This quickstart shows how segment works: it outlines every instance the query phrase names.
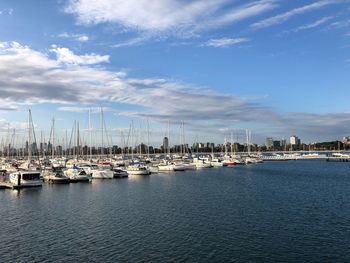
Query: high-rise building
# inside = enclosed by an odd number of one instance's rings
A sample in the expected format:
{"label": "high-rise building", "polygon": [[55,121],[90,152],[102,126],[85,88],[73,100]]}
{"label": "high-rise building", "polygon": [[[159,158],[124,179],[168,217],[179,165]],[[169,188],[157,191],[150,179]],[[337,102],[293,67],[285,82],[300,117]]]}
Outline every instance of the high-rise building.
{"label": "high-rise building", "polygon": [[297,136],[293,135],[290,137],[290,144],[293,145],[300,145],[300,141],[301,142],[299,138]]}
{"label": "high-rise building", "polygon": [[281,147],[285,147],[287,144],[287,143],[286,139],[282,139],[280,142]]}
{"label": "high-rise building", "polygon": [[274,143],[273,138],[269,137],[267,138],[266,139],[266,147],[269,149],[273,147],[274,145]]}
{"label": "high-rise building", "polygon": [[275,149],[279,149],[281,146],[281,145],[280,141],[276,140],[277,141],[273,141],[273,146]]}
{"label": "high-rise building", "polygon": [[162,147],[163,145],[163,149],[166,153],[168,151],[169,145],[169,141],[168,137],[164,137],[163,139],[163,143]]}

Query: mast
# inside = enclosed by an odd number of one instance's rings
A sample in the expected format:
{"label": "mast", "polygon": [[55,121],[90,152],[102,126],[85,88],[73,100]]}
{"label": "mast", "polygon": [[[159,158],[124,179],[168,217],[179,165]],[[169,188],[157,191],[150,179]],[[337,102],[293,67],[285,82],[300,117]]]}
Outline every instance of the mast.
{"label": "mast", "polygon": [[102,159],[102,156],[104,152],[104,126],[103,113],[103,109],[102,107],[100,108],[101,114],[100,119],[101,131],[102,135],[101,133],[101,154],[100,159]]}
{"label": "mast", "polygon": [[43,137],[43,133],[41,129],[40,134],[40,153],[43,158],[44,158],[44,152]]}
{"label": "mast", "polygon": [[150,148],[149,144],[150,146],[150,141],[149,136],[150,138],[149,134],[150,136],[149,132],[150,134],[149,127],[149,121],[147,118],[147,155],[149,160],[150,156]]}
{"label": "mast", "polygon": [[249,130],[249,154],[251,152],[252,140],[252,132],[253,131]]}
{"label": "mast", "polygon": [[32,155],[31,147],[32,141],[32,134],[31,117],[31,111],[29,108],[28,124],[28,137],[29,135],[28,142],[28,167],[29,169],[29,165],[31,161]]}
{"label": "mast", "polygon": [[168,120],[168,150],[167,148],[168,152],[169,158],[170,156],[170,120]]}
{"label": "mast", "polygon": [[230,137],[231,143],[230,142],[231,145],[231,158],[233,155],[233,135],[231,130],[231,139]]}
{"label": "mast", "polygon": [[80,147],[80,139],[79,126],[79,122],[77,122],[77,145],[76,158],[78,162]]}
{"label": "mast", "polygon": [[91,122],[91,109],[89,109],[89,145],[90,143],[89,147],[90,163],[92,159],[92,137]]}
{"label": "mast", "polygon": [[185,129],[184,125],[185,125],[184,121],[182,121],[182,129],[183,143],[183,155],[187,154],[186,153],[186,149],[185,134]]}
{"label": "mast", "polygon": [[7,155],[7,159],[10,159],[10,151],[9,147],[10,141],[10,123],[8,123],[8,129],[6,139]]}
{"label": "mast", "polygon": [[76,142],[76,120],[74,120],[73,131],[72,129],[72,134],[71,138],[73,137],[72,153],[72,156],[75,156],[76,154],[76,146],[74,142],[75,140]]}
{"label": "mast", "polygon": [[68,139],[67,128],[65,131],[65,139],[66,137],[65,142],[65,153],[67,159],[68,157]]}
{"label": "mast", "polygon": [[133,121],[132,121],[131,136],[131,157],[133,161],[133,153],[134,139],[134,128]]}
{"label": "mast", "polygon": [[247,147],[248,157],[250,154],[250,145],[251,135],[251,131],[247,129],[246,130],[246,135]]}
{"label": "mast", "polygon": [[141,138],[142,134],[141,136],[142,132],[141,124],[140,122],[140,127],[138,131],[139,148],[140,152],[139,156],[143,157],[142,156],[142,136]]}
{"label": "mast", "polygon": [[225,135],[224,142],[225,156],[227,156],[227,142],[226,137]]}
{"label": "mast", "polygon": [[54,159],[55,151],[55,120],[53,117],[52,122],[52,159]]}
{"label": "mast", "polygon": [[124,131],[120,130],[120,137],[121,139],[120,144],[122,148],[121,149],[121,154],[123,160],[124,158],[124,154],[125,142],[123,132]]}
{"label": "mast", "polygon": [[9,147],[9,155],[11,159],[11,145],[14,149],[15,145],[15,135],[16,137],[15,133],[15,129],[14,127],[13,132],[11,138],[11,140],[8,147]]}

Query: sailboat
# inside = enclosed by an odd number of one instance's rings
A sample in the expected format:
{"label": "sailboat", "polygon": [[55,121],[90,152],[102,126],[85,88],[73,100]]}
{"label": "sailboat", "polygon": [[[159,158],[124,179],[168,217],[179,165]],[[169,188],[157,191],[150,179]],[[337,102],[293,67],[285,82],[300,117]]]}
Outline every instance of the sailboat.
{"label": "sailboat", "polygon": [[68,178],[69,176],[70,182],[76,183],[74,182],[90,182],[90,178],[84,169],[81,168],[77,166],[78,161],[79,157],[80,141],[79,127],[79,123],[74,122],[73,130],[72,131],[72,135],[75,134],[76,136],[77,147],[75,160],[73,160],[69,163],[72,167],[64,171],[64,173]]}
{"label": "sailboat", "polygon": [[51,147],[52,153],[51,166],[47,167],[42,171],[43,179],[45,182],[57,184],[67,184],[71,181],[70,180],[67,176],[64,175],[63,171],[60,166],[54,166],[55,156],[55,120],[53,117],[52,121],[52,125],[50,135],[49,146],[52,136],[52,142]]}
{"label": "sailboat", "polygon": [[[29,108],[28,125],[28,158],[27,162],[21,165],[19,170],[14,172],[10,173],[9,177],[11,185],[16,188],[35,187],[42,187],[41,172],[37,169],[33,169],[32,160],[32,145],[36,146],[35,134],[33,129],[34,127],[32,120],[31,110]],[[34,144],[32,144],[32,136],[34,136]]]}
{"label": "sailboat", "polygon": [[133,163],[127,167],[127,173],[131,175],[149,175],[150,173],[148,167],[140,163]]}
{"label": "sailboat", "polygon": [[[101,156],[97,166],[97,169],[92,169],[91,171],[91,175],[92,179],[113,179],[114,177],[114,173],[111,166],[106,164],[103,158],[104,152],[104,131],[106,127],[105,126],[103,111],[102,106],[101,109],[101,135],[102,143],[101,152]],[[107,138],[108,141],[108,136],[106,136]]]}

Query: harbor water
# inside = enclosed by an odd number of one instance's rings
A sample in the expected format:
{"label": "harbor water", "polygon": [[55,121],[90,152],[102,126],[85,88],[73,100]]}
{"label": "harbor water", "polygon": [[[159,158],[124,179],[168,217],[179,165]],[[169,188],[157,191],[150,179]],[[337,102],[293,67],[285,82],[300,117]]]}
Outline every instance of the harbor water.
{"label": "harbor water", "polygon": [[7,262],[350,262],[350,164],[307,160],[309,161],[268,162],[252,165],[208,169],[146,176],[131,176],[127,179],[109,180],[95,180],[91,183],[60,185],[45,184],[40,189],[0,190],[0,262]]}

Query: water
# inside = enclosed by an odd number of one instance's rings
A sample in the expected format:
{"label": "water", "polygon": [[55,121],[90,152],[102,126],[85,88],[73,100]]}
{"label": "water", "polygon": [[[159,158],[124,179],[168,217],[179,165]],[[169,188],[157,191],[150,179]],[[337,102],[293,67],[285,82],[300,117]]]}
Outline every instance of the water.
{"label": "water", "polygon": [[229,168],[212,169],[171,174],[154,175],[147,177],[135,176],[130,179],[95,181],[91,184],[45,185],[40,189],[28,189],[20,191],[0,190],[0,262],[7,262],[275,262],[350,262],[350,163],[334,163],[322,161],[281,162],[269,163]]}

